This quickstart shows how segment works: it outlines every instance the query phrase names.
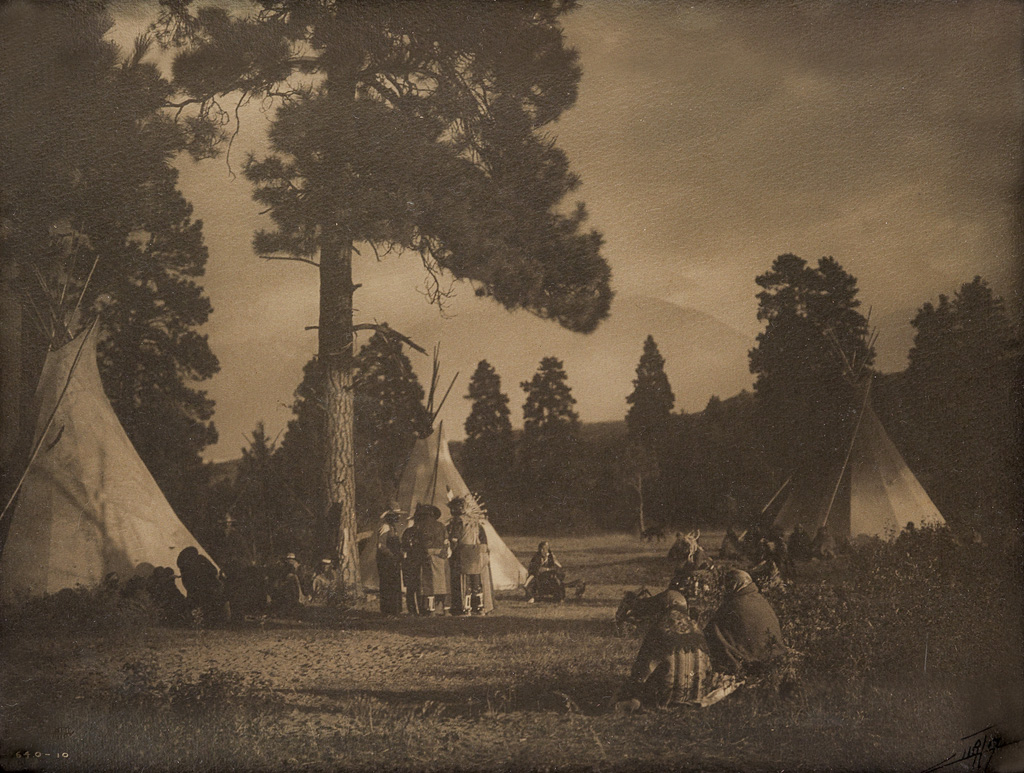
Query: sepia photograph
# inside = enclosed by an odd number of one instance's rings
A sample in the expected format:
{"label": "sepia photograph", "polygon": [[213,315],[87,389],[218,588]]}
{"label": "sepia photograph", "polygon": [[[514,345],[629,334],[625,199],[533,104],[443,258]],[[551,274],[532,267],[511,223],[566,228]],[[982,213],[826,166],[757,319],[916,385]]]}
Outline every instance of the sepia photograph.
{"label": "sepia photograph", "polygon": [[0,13],[0,771],[892,771],[896,773],[1024,773],[1024,2],[1008,0],[6,0]]}

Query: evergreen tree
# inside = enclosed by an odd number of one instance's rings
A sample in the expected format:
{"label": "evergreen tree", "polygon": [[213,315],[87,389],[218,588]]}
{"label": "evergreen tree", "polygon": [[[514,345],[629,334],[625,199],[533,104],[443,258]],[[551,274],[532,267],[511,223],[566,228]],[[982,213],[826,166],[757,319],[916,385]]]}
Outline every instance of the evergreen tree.
{"label": "evergreen tree", "polygon": [[[107,393],[132,442],[179,514],[195,529],[203,483],[202,448],[216,440],[210,399],[193,385],[217,372],[218,363],[197,328],[206,322],[211,308],[196,280],[202,276],[207,256],[200,223],[191,219],[191,207],[176,188],[177,172],[171,164],[184,149],[198,152],[194,134],[162,112],[173,90],[154,64],[143,61],[150,45],[144,36],[127,57],[104,36],[111,24],[100,3],[10,3],[0,10],[0,88],[4,95],[0,109],[0,180],[5,214],[0,236],[3,318],[0,352],[3,376],[4,470],[21,470],[11,457],[9,443],[33,431],[31,396],[48,346],[62,343],[96,312],[101,314],[100,368]],[[206,123],[200,119],[187,124],[194,129]],[[18,426],[15,415],[28,418]]]}
{"label": "evergreen tree", "polygon": [[423,404],[424,392],[413,369],[398,341],[377,331],[357,355],[354,382],[355,402],[356,482],[358,512],[365,522],[379,515],[393,498],[398,481],[417,438],[428,436],[432,431],[431,418]]}
{"label": "evergreen tree", "polygon": [[636,370],[637,375],[633,382],[634,390],[626,399],[630,407],[626,416],[626,423],[633,438],[650,448],[655,448],[659,445],[658,438],[663,437],[668,428],[675,398],[664,370],[664,361],[652,336],[648,335],[644,343],[643,352]]}
{"label": "evergreen tree", "polygon": [[519,461],[526,498],[544,506],[566,509],[575,502],[576,487],[574,481],[581,457],[578,416],[572,407],[577,402],[571,393],[562,361],[554,357],[545,357],[531,380],[520,383],[527,397],[523,407],[524,425]]}
{"label": "evergreen tree", "polygon": [[758,294],[759,305],[758,318],[766,322],[765,330],[757,336],[757,345],[750,353],[750,369],[757,376],[755,387],[761,440],[770,457],[786,472],[820,468],[821,462],[843,453],[858,407],[849,369],[866,375],[875,355],[867,343],[867,321],[858,310],[856,279],[847,273],[832,257],[821,258],[815,268],[793,254],[778,256],[770,270],[755,279],[764,290]]}
{"label": "evergreen tree", "polygon": [[[424,393],[409,361],[396,342],[381,333],[375,333],[357,355],[354,384],[356,412],[356,507],[362,523],[369,523],[388,505],[416,438],[431,433],[430,418],[423,405]],[[318,475],[325,454],[323,413],[325,408],[323,371],[315,357],[304,368],[302,381],[296,389],[293,416],[282,439],[279,458],[283,479],[309,512],[322,514],[322,486]],[[318,515],[315,529],[317,544],[333,544],[338,524]]]}
{"label": "evergreen tree", "polygon": [[501,390],[500,376],[486,360],[481,360],[469,383],[468,392],[465,398],[472,401],[471,411],[465,422],[466,439],[462,457],[464,473],[471,487],[481,492],[490,504],[505,497],[510,470],[514,462],[514,443],[510,419],[509,398]]}
{"label": "evergreen tree", "polygon": [[259,421],[253,431],[249,446],[243,449],[235,484],[235,500],[228,515],[248,555],[230,555],[229,560],[250,560],[265,564],[271,563],[285,551],[301,549],[309,543],[309,519],[301,517],[302,507],[290,494],[280,475],[280,468],[275,459],[277,451],[275,444],[266,434],[263,423]]}
{"label": "evergreen tree", "polygon": [[1006,311],[1004,303],[979,276],[964,284],[952,299],[940,295],[937,306],[926,302],[911,322],[916,331],[905,380],[904,403],[911,430],[907,439],[916,468],[945,509],[955,516],[981,509],[1012,507],[1021,473],[1020,441],[1021,421],[1018,382],[1021,360],[1020,338]]}
{"label": "evergreen tree", "polygon": [[294,401],[291,406],[293,417],[288,423],[275,456],[275,464],[279,467],[282,484],[302,505],[303,510],[317,514],[315,522],[319,531],[328,531],[323,522],[322,486],[319,477],[323,465],[324,451],[323,429],[324,419],[323,377],[317,360],[314,356],[303,368],[303,376],[294,393]]}
{"label": "evergreen tree", "polygon": [[582,203],[566,215],[565,197],[580,185],[565,156],[542,131],[575,102],[580,74],[576,53],[566,46],[559,19],[574,4],[558,0],[524,3],[326,3],[319,0],[262,0],[257,18],[236,21],[221,9],[203,9],[192,17],[188,1],[165,5],[165,34],[191,45],[175,61],[176,84],[199,101],[207,115],[226,94],[285,96],[270,131],[270,156],[249,159],[244,170],[259,202],[267,207],[277,229],[256,234],[256,251],[266,255],[285,253],[315,264],[320,274],[319,358],[325,385],[324,507],[339,518],[342,580],[358,589],[353,421],[353,333],[364,325],[354,325],[352,265],[356,242],[368,243],[373,251],[396,248],[418,254],[441,300],[440,273],[476,282],[478,290],[508,308],[525,308],[575,331],[591,331],[607,315],[611,299],[610,270],[600,254],[601,236],[583,230],[586,213]]}

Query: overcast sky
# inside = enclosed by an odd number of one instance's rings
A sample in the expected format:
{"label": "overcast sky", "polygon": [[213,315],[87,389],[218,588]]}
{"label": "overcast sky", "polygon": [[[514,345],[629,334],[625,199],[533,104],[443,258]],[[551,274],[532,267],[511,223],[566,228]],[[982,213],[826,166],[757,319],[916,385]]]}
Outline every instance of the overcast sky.
{"label": "overcast sky", "polygon": [[[494,363],[519,423],[523,396],[518,383],[529,378],[544,354],[563,357],[583,421],[621,419],[645,334],[656,334],[680,408],[699,411],[713,393],[724,398],[751,384],[745,355],[758,331],[754,280],[780,253],[793,252],[810,261],[830,254],[859,279],[860,297],[879,328],[879,367],[889,371],[903,368],[911,341],[910,319],[918,307],[980,274],[1019,309],[1015,217],[1021,170],[1022,80],[1021,63],[1022,5],[1015,2],[767,2],[701,3],[583,0],[565,24],[567,39],[580,51],[583,77],[578,104],[551,130],[584,180],[578,195],[591,211],[590,225],[603,233],[617,297],[610,321],[590,337],[574,336],[524,314],[508,314],[460,287],[446,320],[421,297],[417,257],[356,261],[358,319],[387,321],[428,348],[441,342],[444,373],[461,376],[443,416],[452,437],[460,437],[468,405],[461,397],[477,360]],[[204,222],[210,258],[205,285],[215,310],[207,331],[223,370],[208,384],[222,441],[207,452],[208,459],[233,458],[257,420],[264,420],[272,436],[284,427],[303,363],[314,353],[317,299],[315,270],[296,264],[262,264],[251,252],[252,232],[263,224],[245,179],[231,176],[224,158],[199,164],[181,161],[181,187]],[[268,116],[251,107],[231,155],[236,170],[247,150],[261,150]],[[129,41],[148,9],[131,2],[117,7],[115,37]],[[428,358],[412,355],[420,374],[430,373]]]}

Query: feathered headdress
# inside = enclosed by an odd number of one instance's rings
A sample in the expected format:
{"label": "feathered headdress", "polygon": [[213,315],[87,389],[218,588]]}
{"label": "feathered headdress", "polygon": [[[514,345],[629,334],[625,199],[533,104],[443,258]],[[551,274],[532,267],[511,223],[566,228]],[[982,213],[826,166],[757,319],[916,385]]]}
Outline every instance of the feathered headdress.
{"label": "feathered headdress", "polygon": [[468,493],[464,496],[457,496],[449,487],[446,492],[449,508],[457,500],[462,503],[462,512],[461,516],[464,522],[471,523],[479,523],[487,518],[486,510],[482,502],[472,493]]}

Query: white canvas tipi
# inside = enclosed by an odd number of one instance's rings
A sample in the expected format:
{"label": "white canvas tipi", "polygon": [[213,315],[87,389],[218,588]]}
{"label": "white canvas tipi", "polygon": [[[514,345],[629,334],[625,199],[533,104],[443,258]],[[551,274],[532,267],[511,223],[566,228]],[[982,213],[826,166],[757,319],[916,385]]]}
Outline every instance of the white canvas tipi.
{"label": "white canvas tipi", "polygon": [[[409,523],[417,504],[431,504],[439,508],[443,522],[447,524],[451,517],[447,504],[449,491],[456,497],[472,496],[452,459],[444,427],[442,422],[430,436],[417,440],[400,480],[396,503],[403,513],[398,531],[403,531]],[[490,555],[490,567],[494,590],[515,590],[526,581],[527,571],[500,537],[491,522],[485,519],[483,523]],[[376,539],[371,537],[363,548],[360,558],[361,578],[365,588],[374,590],[379,588],[376,564]]]}
{"label": "white canvas tipi", "polygon": [[175,514],[126,435],[104,393],[96,360],[96,324],[67,344],[48,354],[36,393],[39,415],[36,432],[37,450],[24,479],[0,561],[0,600],[8,603],[77,586],[97,586],[109,572],[116,572],[125,580],[140,564],[175,567],[179,551],[191,545],[207,555]]}
{"label": "white canvas tipi", "polygon": [[862,536],[892,540],[911,522],[918,528],[938,527],[946,522],[889,437],[870,404],[868,383],[859,415],[842,464],[831,470],[812,471],[794,478],[774,499],[780,506],[771,523],[786,534],[799,524],[813,537],[822,525],[827,525],[833,536],[852,539]]}

